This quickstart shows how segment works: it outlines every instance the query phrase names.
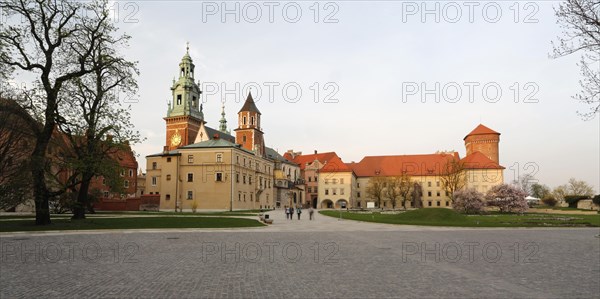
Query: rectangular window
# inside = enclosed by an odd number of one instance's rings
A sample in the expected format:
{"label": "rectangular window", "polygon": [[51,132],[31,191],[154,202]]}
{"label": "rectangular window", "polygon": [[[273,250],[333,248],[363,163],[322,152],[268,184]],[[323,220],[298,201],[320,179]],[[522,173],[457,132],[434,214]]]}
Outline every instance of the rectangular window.
{"label": "rectangular window", "polygon": [[431,197],[432,196],[432,192],[430,191],[428,191],[428,196]]}
{"label": "rectangular window", "polygon": [[238,195],[238,201],[241,201],[241,192],[239,192]]}
{"label": "rectangular window", "polygon": [[193,191],[187,191],[187,198],[188,200],[192,200],[193,198]]}
{"label": "rectangular window", "polygon": [[217,172],[219,173],[216,173],[216,181],[220,182],[223,181],[223,174],[221,172]]}
{"label": "rectangular window", "polygon": [[335,179],[332,179],[332,184],[337,184],[337,179],[333,178]]}
{"label": "rectangular window", "polygon": [[171,157],[168,157],[167,160],[168,163],[172,162],[171,161]]}
{"label": "rectangular window", "polygon": [[360,188],[360,183],[357,182],[357,188]]}
{"label": "rectangular window", "polygon": [[170,200],[171,198],[170,194],[166,194],[165,198],[166,200]]}
{"label": "rectangular window", "polygon": [[133,174],[133,170],[131,169],[129,169],[129,177],[133,177],[134,175]]}
{"label": "rectangular window", "polygon": [[128,180],[124,180],[124,188],[128,188],[129,186],[129,181]]}
{"label": "rectangular window", "polygon": [[436,181],[436,186],[439,187],[440,187],[440,181]]}
{"label": "rectangular window", "polygon": [[324,191],[325,191],[325,195],[329,195],[329,189],[326,188]]}
{"label": "rectangular window", "polygon": [[317,192],[318,188],[316,185],[313,189],[314,193],[317,193],[318,191]]}
{"label": "rectangular window", "polygon": [[236,183],[239,183],[239,173],[236,173]]}
{"label": "rectangular window", "polygon": [[108,198],[109,196],[109,192],[108,191],[104,191],[103,194],[104,198]]}
{"label": "rectangular window", "polygon": [[155,170],[157,169],[157,162],[152,162],[152,169]]}
{"label": "rectangular window", "polygon": [[438,196],[439,198],[441,194],[438,190],[436,193],[437,198]]}
{"label": "rectangular window", "polygon": [[188,155],[188,163],[190,164],[194,162],[194,158],[193,155]]}
{"label": "rectangular window", "polygon": [[246,175],[243,175],[243,184],[246,184]]}
{"label": "rectangular window", "polygon": [[357,192],[357,196],[359,199],[361,195],[360,192]]}
{"label": "rectangular window", "polygon": [[449,201],[444,202],[446,203],[446,206],[449,206]]}
{"label": "rectangular window", "polygon": [[308,193],[312,193],[312,188],[310,187],[307,188]]}
{"label": "rectangular window", "polygon": [[239,166],[240,161],[239,163],[239,157],[240,156],[236,155],[236,162]]}
{"label": "rectangular window", "polygon": [[428,201],[428,206],[431,207],[432,206],[432,202],[430,201]]}
{"label": "rectangular window", "polygon": [[222,163],[223,161],[223,154],[221,153],[217,153],[216,156],[216,162],[218,163]]}
{"label": "rectangular window", "polygon": [[316,177],[315,175],[313,181],[316,182],[318,181],[317,175]]}
{"label": "rectangular window", "polygon": [[151,178],[151,184],[152,186],[156,186],[157,184],[157,176],[156,178],[155,176]]}
{"label": "rectangular window", "polygon": [[181,94],[177,95],[177,105],[181,105],[182,100],[182,96],[180,95]]}
{"label": "rectangular window", "polygon": [[171,180],[171,175],[169,174],[167,175],[166,176],[166,180],[169,181]]}
{"label": "rectangular window", "polygon": [[344,179],[342,178],[340,178],[340,184],[344,184]]}
{"label": "rectangular window", "polygon": [[437,201],[437,205],[438,207],[441,206],[441,202],[439,201]]}
{"label": "rectangular window", "polygon": [[344,195],[344,188],[340,188],[340,195]]}
{"label": "rectangular window", "polygon": [[187,176],[187,182],[193,182],[194,179],[193,174],[194,173],[188,173]]}
{"label": "rectangular window", "polygon": [[311,182],[312,177],[308,177],[308,182]]}
{"label": "rectangular window", "polygon": [[245,116],[244,115],[242,124],[245,125],[246,125],[247,121],[247,117]]}
{"label": "rectangular window", "polygon": [[250,197],[250,201],[253,201],[253,195],[251,192]]}
{"label": "rectangular window", "polygon": [[248,184],[250,184],[251,186],[252,182],[252,176],[249,176],[248,179]]}
{"label": "rectangular window", "polygon": [[337,188],[333,188],[332,191],[332,195],[337,195]]}
{"label": "rectangular window", "polygon": [[427,183],[428,188],[429,187],[433,186],[432,185],[430,181],[428,182]]}

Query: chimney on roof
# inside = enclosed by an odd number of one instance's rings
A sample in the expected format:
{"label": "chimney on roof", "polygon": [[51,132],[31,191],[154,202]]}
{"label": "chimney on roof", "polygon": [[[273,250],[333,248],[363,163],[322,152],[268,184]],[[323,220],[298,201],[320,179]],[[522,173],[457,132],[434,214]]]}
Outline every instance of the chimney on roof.
{"label": "chimney on roof", "polygon": [[218,133],[216,133],[213,135],[213,139],[215,140],[218,140],[220,138]]}
{"label": "chimney on roof", "polygon": [[163,149],[163,153],[167,153],[168,151],[168,146],[164,146]]}
{"label": "chimney on roof", "polygon": [[314,150],[314,154],[317,154],[317,150]]}

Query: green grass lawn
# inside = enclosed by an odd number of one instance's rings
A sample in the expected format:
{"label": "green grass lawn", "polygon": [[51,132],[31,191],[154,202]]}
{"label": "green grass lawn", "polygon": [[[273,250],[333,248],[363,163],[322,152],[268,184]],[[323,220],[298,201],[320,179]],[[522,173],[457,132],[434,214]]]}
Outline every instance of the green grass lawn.
{"label": "green grass lawn", "polygon": [[[449,209],[437,208],[425,208],[423,209],[413,210],[398,214],[382,214],[375,212],[371,214],[348,212],[342,212],[342,218],[347,219],[371,222],[395,224],[436,226],[482,227],[596,227],[600,226],[600,215],[568,215],[546,214],[533,213],[521,215],[496,213],[487,215],[467,215],[461,214]],[[327,210],[319,212],[325,216],[340,217],[340,211]]]}
{"label": "green grass lawn", "polygon": [[534,209],[548,209],[552,210],[571,211],[584,211],[588,212],[593,210],[591,210],[581,209],[569,207],[561,207],[553,206],[555,207],[549,206],[545,206],[541,205],[539,206],[535,206],[531,208]]}
{"label": "green grass lawn", "polygon": [[129,218],[90,218],[83,220],[74,220],[62,218],[58,219],[52,218],[52,224],[47,226],[36,226],[33,220],[10,220],[0,221],[0,232],[31,231],[73,230],[121,229],[147,229],[170,228],[222,228],[245,227],[259,227],[265,225],[256,220],[249,219],[226,217],[133,217]]}
{"label": "green grass lawn", "polygon": [[[238,211],[227,211],[205,212],[199,211],[195,213],[189,212],[171,212],[139,211],[99,211],[95,213],[99,215],[112,214],[137,215],[155,215],[159,216],[166,215],[164,216],[177,215],[192,215],[201,216],[205,215],[228,216],[256,216],[262,211],[258,210],[240,210]],[[88,215],[94,215],[93,213]]]}

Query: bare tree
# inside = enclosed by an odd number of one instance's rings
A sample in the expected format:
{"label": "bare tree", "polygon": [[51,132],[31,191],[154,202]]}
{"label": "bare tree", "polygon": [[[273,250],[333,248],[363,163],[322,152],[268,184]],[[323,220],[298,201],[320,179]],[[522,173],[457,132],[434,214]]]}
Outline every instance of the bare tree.
{"label": "bare tree", "polygon": [[387,177],[386,180],[386,186],[384,190],[384,196],[390,199],[392,206],[393,209],[395,209],[397,204],[397,200],[400,198],[399,187],[400,181],[399,177],[393,176],[391,177]]}
{"label": "bare tree", "polygon": [[8,16],[8,21],[0,27],[0,43],[2,47],[0,54],[0,63],[38,76],[36,82],[42,96],[37,98],[39,102],[30,105],[39,107],[40,113],[35,115],[42,120],[42,127],[35,133],[35,142],[31,156],[31,170],[36,213],[36,224],[43,225],[50,223],[48,199],[65,192],[65,188],[53,191],[46,182],[46,167],[50,159],[47,154],[48,145],[56,129],[57,120],[61,118],[59,113],[60,93],[67,82],[93,72],[96,66],[90,62],[99,41],[114,32],[109,20],[106,1],[81,2],[73,1],[42,1],[3,0],[0,4],[0,9]]}
{"label": "bare tree", "polygon": [[453,201],[454,196],[454,192],[455,192],[464,188],[467,182],[466,179],[466,175],[464,171],[464,164],[458,160],[451,158],[447,162],[442,170],[442,173],[440,177],[443,189],[446,191],[451,202]]}
{"label": "bare tree", "polygon": [[385,190],[385,194],[392,202],[393,207],[395,210],[397,203],[397,199],[402,199],[402,206],[406,211],[406,203],[409,199],[409,195],[410,195],[413,188],[413,184],[410,176],[405,173],[403,175],[390,177],[388,179],[387,187]]}
{"label": "bare tree", "polygon": [[137,89],[137,85],[134,75],[138,74],[135,64],[118,55],[114,49],[116,45],[124,46],[130,36],[121,36],[116,39],[108,35],[98,41],[98,46],[92,53],[91,60],[94,66],[94,72],[71,81],[66,84],[61,96],[70,98],[70,101],[62,101],[61,113],[63,117],[57,121],[61,131],[65,133],[74,150],[75,156],[71,169],[78,172],[80,183],[77,192],[77,198],[73,211],[73,219],[85,219],[85,211],[90,205],[90,188],[92,177],[100,175],[110,178],[111,189],[122,189],[122,180],[112,180],[120,170],[116,159],[119,152],[129,150],[128,143],[139,141],[139,132],[130,129],[134,127],[130,120],[129,107],[125,107],[119,97],[123,95],[128,97],[133,95]]}
{"label": "bare tree", "polygon": [[417,182],[414,182],[411,194],[412,200],[412,207],[417,208],[421,208],[422,206],[422,194],[423,196],[422,188],[421,184]]}
{"label": "bare tree", "polygon": [[387,179],[384,177],[375,176],[377,177],[371,177],[369,180],[366,190],[368,196],[374,199],[378,202],[378,207],[381,208],[382,206],[382,201],[385,195],[385,187]]}
{"label": "bare tree", "polygon": [[567,189],[568,195],[575,196],[587,196],[591,197],[594,195],[594,191],[592,187],[587,183],[585,181],[574,179],[576,178],[570,178],[568,183],[567,185]]}
{"label": "bare tree", "polygon": [[557,42],[552,42],[553,48],[553,57],[556,58],[573,54],[577,52],[583,52],[579,64],[583,79],[579,81],[582,89],[572,98],[591,106],[589,111],[584,113],[578,112],[584,119],[588,120],[594,118],[596,114],[600,112],[600,1],[596,0],[567,0],[561,4],[554,12],[563,31]]}
{"label": "bare tree", "polygon": [[529,195],[532,193],[532,186],[538,181],[530,174],[523,174],[513,181],[513,184],[520,188],[521,190],[525,192]]}

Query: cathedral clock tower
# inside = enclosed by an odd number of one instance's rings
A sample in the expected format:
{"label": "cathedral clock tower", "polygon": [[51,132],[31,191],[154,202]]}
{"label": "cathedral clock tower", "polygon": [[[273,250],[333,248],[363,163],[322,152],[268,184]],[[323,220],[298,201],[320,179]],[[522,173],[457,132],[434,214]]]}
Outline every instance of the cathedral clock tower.
{"label": "cathedral clock tower", "polygon": [[166,122],[166,149],[171,150],[193,143],[199,130],[201,123],[204,123],[202,108],[200,101],[200,95],[202,92],[198,84],[194,82],[194,65],[189,54],[189,45],[186,52],[179,65],[179,79],[173,82],[171,89],[172,93],[172,99],[169,103],[168,108],[167,115],[164,119]]}
{"label": "cathedral clock tower", "polygon": [[251,94],[250,92],[242,108],[238,113],[238,128],[234,130],[236,133],[236,143],[241,144],[243,148],[255,152],[258,156],[265,157],[265,146],[263,134],[260,124],[261,113],[256,106]]}

